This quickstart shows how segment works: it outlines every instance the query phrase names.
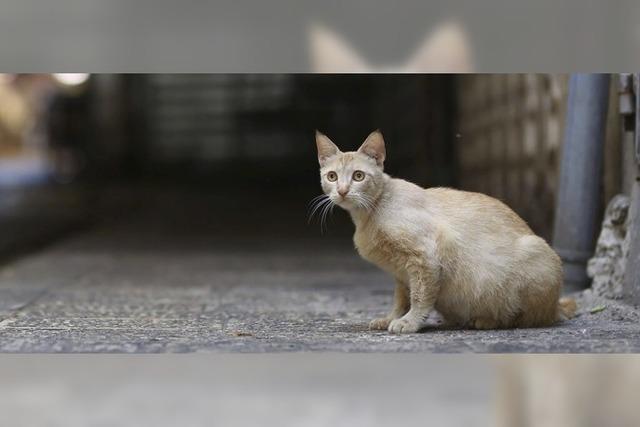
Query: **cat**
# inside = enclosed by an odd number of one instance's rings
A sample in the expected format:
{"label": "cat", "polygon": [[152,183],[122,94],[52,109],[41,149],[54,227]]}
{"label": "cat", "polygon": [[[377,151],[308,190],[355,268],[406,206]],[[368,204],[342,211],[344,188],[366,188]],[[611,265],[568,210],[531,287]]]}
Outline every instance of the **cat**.
{"label": "cat", "polygon": [[575,300],[560,297],[563,278],[562,265],[559,257],[542,238],[536,236],[522,219],[502,202],[483,194],[444,188],[424,189],[410,182],[390,176],[383,171],[386,152],[383,136],[380,131],[373,131],[356,152],[343,152],[325,135],[316,130],[316,141],[322,188],[328,205],[337,205],[349,212],[355,226],[354,242],[359,255],[394,276],[396,282],[393,309],[387,316],[372,321],[369,326],[371,330],[387,330],[392,333],[413,333],[424,327],[428,316],[435,308],[448,323],[479,329],[547,326],[572,317],[576,309]]}
{"label": "cat", "polygon": [[382,67],[372,67],[350,46],[338,35],[329,29],[319,24],[312,24],[309,28],[309,48],[311,64],[313,72],[328,73],[397,72],[470,72],[473,68],[473,63],[470,46],[466,32],[461,24],[453,20],[442,23],[426,36],[421,44],[404,64]]}

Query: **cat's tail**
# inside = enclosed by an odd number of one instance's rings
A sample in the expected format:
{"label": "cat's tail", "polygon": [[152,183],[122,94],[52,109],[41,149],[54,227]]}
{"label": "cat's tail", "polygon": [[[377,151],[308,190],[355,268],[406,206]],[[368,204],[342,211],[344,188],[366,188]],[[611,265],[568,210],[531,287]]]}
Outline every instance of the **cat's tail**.
{"label": "cat's tail", "polygon": [[567,297],[563,297],[559,299],[558,305],[557,316],[558,320],[563,321],[568,320],[574,317],[577,309],[577,305],[575,299]]}

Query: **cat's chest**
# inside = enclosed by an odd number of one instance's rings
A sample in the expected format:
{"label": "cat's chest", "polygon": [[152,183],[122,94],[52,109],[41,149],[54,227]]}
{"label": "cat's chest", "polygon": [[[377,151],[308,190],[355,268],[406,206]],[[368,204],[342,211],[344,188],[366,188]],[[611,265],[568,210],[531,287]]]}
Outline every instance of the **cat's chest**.
{"label": "cat's chest", "polygon": [[362,258],[377,265],[383,269],[391,272],[395,272],[398,259],[402,251],[399,250],[397,242],[387,233],[382,230],[370,227],[368,228],[357,228],[353,238],[356,249]]}
{"label": "cat's chest", "polygon": [[355,247],[359,254],[364,258],[368,260],[368,256],[372,251],[373,247],[373,243],[371,238],[369,234],[362,230],[357,228],[354,234],[353,239]]}

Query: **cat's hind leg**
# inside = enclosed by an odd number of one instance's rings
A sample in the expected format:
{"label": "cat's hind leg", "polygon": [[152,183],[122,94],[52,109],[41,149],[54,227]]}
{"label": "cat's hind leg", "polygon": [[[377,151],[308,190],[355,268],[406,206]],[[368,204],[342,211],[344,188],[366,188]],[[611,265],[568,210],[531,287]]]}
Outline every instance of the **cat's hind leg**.
{"label": "cat's hind leg", "polygon": [[499,323],[497,320],[486,317],[480,317],[471,320],[470,325],[474,328],[480,330],[499,329]]}
{"label": "cat's hind leg", "polygon": [[536,236],[525,236],[519,239],[520,250],[522,254],[518,268],[514,269],[520,273],[513,278],[518,282],[520,311],[512,326],[521,327],[543,327],[553,325],[558,319],[558,307],[563,279],[561,261],[555,252],[540,238]]}

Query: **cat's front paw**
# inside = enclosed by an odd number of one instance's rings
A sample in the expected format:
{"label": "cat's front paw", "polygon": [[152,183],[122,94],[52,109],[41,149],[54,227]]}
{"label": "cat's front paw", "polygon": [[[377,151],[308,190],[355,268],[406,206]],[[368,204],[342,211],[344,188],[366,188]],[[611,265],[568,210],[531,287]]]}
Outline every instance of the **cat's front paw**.
{"label": "cat's front paw", "polygon": [[392,320],[392,318],[388,317],[385,317],[381,318],[377,318],[373,320],[369,323],[369,329],[372,330],[387,330]]}
{"label": "cat's front paw", "polygon": [[421,329],[422,325],[419,321],[409,318],[410,319],[404,318],[396,319],[391,321],[388,327],[388,332],[396,334],[401,334],[414,333]]}

